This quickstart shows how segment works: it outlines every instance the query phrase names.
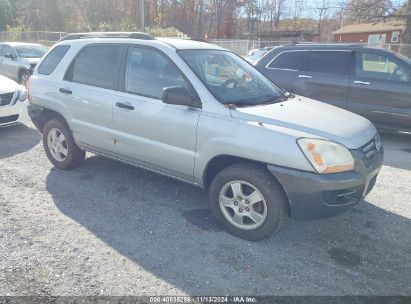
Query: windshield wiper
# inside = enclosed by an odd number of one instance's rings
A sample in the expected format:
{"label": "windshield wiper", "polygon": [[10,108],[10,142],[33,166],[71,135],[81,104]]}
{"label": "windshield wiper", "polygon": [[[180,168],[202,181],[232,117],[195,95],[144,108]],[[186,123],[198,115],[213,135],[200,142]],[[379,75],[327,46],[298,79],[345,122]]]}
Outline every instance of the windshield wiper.
{"label": "windshield wiper", "polygon": [[249,107],[251,107],[263,105],[273,104],[286,101],[295,97],[295,95],[287,92],[286,94],[279,96],[273,96],[269,97],[266,101],[256,103],[252,102],[246,103],[248,102],[232,102],[224,104],[227,107],[231,109]]}
{"label": "windshield wiper", "polygon": [[284,101],[284,98],[286,98],[286,96],[273,96],[271,97],[267,100],[261,103],[257,104],[258,105],[264,105],[271,104]]}
{"label": "windshield wiper", "polygon": [[288,92],[285,93],[285,94],[281,99],[282,102],[287,101],[287,100],[295,98],[295,94]]}

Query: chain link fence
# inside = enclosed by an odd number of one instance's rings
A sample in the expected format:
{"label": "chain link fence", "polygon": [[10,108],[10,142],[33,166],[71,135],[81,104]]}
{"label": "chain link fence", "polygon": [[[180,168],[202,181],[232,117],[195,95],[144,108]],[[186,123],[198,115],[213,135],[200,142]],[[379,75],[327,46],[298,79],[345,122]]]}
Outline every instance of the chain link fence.
{"label": "chain link fence", "polygon": [[290,41],[270,41],[248,40],[228,40],[223,39],[219,40],[210,40],[210,43],[212,43],[232,51],[242,56],[246,56],[250,50],[267,47],[274,47],[286,44],[290,44]]}
{"label": "chain link fence", "polygon": [[[28,31],[26,32],[0,32],[0,41],[18,41],[38,43],[48,46],[52,45],[63,37],[69,33],[63,32],[35,31]],[[291,41],[272,41],[250,40],[231,40],[222,39],[218,40],[211,40],[210,42],[232,51],[242,56],[246,56],[251,50],[267,47],[274,47],[291,43]],[[411,44],[387,44],[376,46],[377,45],[359,44],[360,45],[374,47],[378,47],[391,50],[409,58],[411,58]]]}
{"label": "chain link fence", "polygon": [[[246,56],[250,51],[255,49],[269,47],[275,47],[277,46],[291,44],[291,41],[268,41],[246,40],[211,40],[210,42],[217,45],[230,50],[242,56]],[[376,47],[390,50],[399,53],[404,56],[411,58],[411,44],[385,44],[377,46],[376,45],[362,44],[358,43],[357,45],[361,45],[365,47]],[[308,43],[307,41],[303,43]]]}
{"label": "chain link fence", "polygon": [[64,32],[58,32],[38,31],[16,32],[2,31],[4,32],[0,32],[0,40],[4,42],[5,41],[13,42],[18,41],[25,42],[38,43],[50,46],[61,39],[63,37],[68,34]]}

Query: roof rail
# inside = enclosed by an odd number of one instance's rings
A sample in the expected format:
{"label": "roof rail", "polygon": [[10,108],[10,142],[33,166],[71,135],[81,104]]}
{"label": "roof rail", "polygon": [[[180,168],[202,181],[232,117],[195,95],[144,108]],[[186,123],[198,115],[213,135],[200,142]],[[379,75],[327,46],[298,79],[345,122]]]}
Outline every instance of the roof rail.
{"label": "roof rail", "polygon": [[90,32],[86,33],[75,33],[69,34],[63,37],[59,40],[59,42],[64,41],[81,39],[94,38],[127,38],[131,39],[150,40],[156,40],[154,39],[156,38],[149,34],[141,32]]}
{"label": "roof rail", "polygon": [[299,42],[293,41],[289,44],[292,45],[302,45],[321,46],[354,46],[363,47],[364,45],[360,43],[330,43],[312,42]]}

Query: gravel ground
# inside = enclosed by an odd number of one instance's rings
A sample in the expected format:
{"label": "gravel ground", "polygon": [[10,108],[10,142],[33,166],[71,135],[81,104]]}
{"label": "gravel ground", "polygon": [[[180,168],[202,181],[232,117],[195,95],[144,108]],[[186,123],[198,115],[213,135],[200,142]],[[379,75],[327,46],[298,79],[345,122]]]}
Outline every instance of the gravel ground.
{"label": "gravel ground", "polygon": [[234,295],[411,295],[411,136],[383,135],[386,149],[386,161],[376,187],[363,203],[340,217],[318,221],[299,222],[291,220],[282,232],[258,243],[252,243],[235,238],[223,231],[214,221],[207,206],[205,194],[197,188],[89,153],[83,166],[73,171],[65,172],[52,168],[43,151],[40,135],[33,129],[24,125],[0,129],[0,295]]}

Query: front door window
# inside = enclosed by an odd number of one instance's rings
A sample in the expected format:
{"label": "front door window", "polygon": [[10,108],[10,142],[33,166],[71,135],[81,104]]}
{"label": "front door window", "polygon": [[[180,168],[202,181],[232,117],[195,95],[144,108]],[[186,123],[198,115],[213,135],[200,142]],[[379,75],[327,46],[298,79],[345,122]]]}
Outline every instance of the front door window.
{"label": "front door window", "polygon": [[356,62],[356,75],[359,77],[363,77],[368,79],[387,80],[406,82],[410,80],[411,71],[410,71],[404,67],[400,66],[395,62],[389,58],[381,55],[370,53],[357,53]]}

